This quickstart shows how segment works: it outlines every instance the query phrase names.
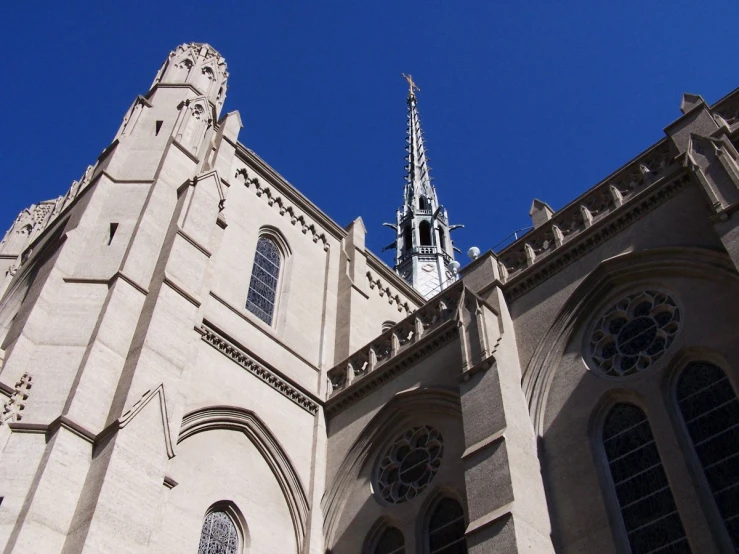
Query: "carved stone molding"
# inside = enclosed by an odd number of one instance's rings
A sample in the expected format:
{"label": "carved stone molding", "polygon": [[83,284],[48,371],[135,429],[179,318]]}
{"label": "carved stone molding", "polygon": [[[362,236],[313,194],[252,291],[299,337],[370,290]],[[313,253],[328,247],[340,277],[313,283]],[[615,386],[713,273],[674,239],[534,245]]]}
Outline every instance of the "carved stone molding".
{"label": "carved stone molding", "polygon": [[28,392],[32,387],[32,377],[28,373],[24,373],[20,380],[16,383],[14,389],[9,398],[5,403],[0,417],[0,425],[8,423],[21,421],[23,417],[22,411],[25,409]]}
{"label": "carved stone molding", "polygon": [[246,168],[241,168],[236,171],[235,177],[242,182],[248,187],[253,186],[257,196],[265,199],[270,207],[276,208],[282,216],[288,216],[292,225],[299,225],[303,234],[310,235],[314,243],[320,242],[322,244],[324,251],[328,251],[329,245],[325,233],[322,233],[320,229],[303,214],[301,213],[268,185],[263,184],[257,176],[250,177]]}
{"label": "carved stone molding", "polygon": [[207,343],[277,391],[314,416],[318,412],[319,404],[294,386],[255,360],[212,328],[204,325],[200,329],[202,340]]}
{"label": "carved stone molding", "polygon": [[[213,406],[192,412],[184,416],[178,444],[199,433],[214,430],[229,430],[244,433],[258,450],[276,478],[284,495],[293,522],[298,551],[302,553],[308,522],[309,506],[305,489],[289,457],[275,436],[256,414],[242,408],[230,406]],[[169,486],[167,482],[165,476],[165,486]]]}
{"label": "carved stone molding", "polygon": [[372,272],[368,271],[366,274],[370,289],[377,290],[377,291],[381,297],[387,296],[388,303],[392,304],[395,303],[399,312],[405,311],[406,314],[411,314],[412,309],[406,300],[404,303],[400,295],[395,290],[384,284],[380,278],[373,276]]}

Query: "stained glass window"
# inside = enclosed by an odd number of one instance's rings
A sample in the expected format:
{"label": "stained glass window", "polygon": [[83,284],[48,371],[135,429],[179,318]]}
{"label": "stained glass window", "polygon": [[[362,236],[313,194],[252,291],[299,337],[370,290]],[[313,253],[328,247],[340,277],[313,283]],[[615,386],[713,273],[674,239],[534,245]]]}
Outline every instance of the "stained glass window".
{"label": "stained glass window", "polygon": [[634,554],[661,553],[690,553],[691,551],[646,415],[641,409],[631,404],[621,403],[614,406],[606,417],[603,432],[603,443],[628,539]]}
{"label": "stained glass window", "polygon": [[663,292],[652,290],[649,290],[623,297],[608,309],[593,328],[588,345],[591,363],[597,369],[606,375],[618,377],[634,374],[646,369],[660,358],[671,345],[680,327],[681,314],[676,302],[671,296]]}
{"label": "stained glass window", "polygon": [[387,527],[377,542],[374,550],[374,554],[405,554],[404,539],[402,532],[398,529],[394,527]]}
{"label": "stained glass window", "polygon": [[440,466],[443,454],[443,438],[438,430],[429,426],[411,428],[397,438],[380,461],[377,470],[376,489],[382,496],[385,501],[395,504],[403,503],[414,498],[424,490],[434,477]]}
{"label": "stained glass window", "polygon": [[212,511],[206,516],[203,525],[198,550],[198,554],[239,554],[239,539],[236,527],[232,519],[226,512],[220,511]]}
{"label": "stained glass window", "polygon": [[450,498],[444,498],[435,506],[430,518],[428,528],[428,541],[430,554],[468,554],[465,538],[465,526],[463,509],[459,503]]}
{"label": "stained glass window", "polygon": [[719,511],[736,551],[739,552],[739,401],[726,375],[718,366],[705,362],[693,362],[687,366],[680,376],[677,385],[677,396],[678,404],[692,442]]}
{"label": "stained glass window", "polygon": [[267,237],[260,237],[258,240],[247,298],[246,309],[268,324],[272,325],[281,261],[281,257],[279,249],[273,240]]}

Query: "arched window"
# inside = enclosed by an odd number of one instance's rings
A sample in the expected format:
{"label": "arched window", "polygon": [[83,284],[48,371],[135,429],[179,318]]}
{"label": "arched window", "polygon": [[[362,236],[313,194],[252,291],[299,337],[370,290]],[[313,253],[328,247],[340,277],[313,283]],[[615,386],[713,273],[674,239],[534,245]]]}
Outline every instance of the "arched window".
{"label": "arched window", "polygon": [[254,260],[251,278],[247,298],[246,309],[268,324],[272,325],[282,258],[276,242],[269,237],[263,236],[258,239]]}
{"label": "arched window", "polygon": [[234,521],[226,511],[211,511],[205,517],[202,528],[198,550],[198,554],[239,554],[240,550],[239,543],[239,536],[236,525]]}
{"label": "arched window", "polygon": [[444,498],[435,505],[428,522],[427,534],[429,554],[464,554],[468,553],[465,538],[465,526],[463,509],[459,503],[450,498]]}
{"label": "arched window", "polygon": [[613,406],[606,418],[603,430],[603,444],[629,543],[634,554],[654,552],[670,546],[663,552],[690,552],[690,548],[669,486],[646,414],[639,408],[631,404],[621,403]]}
{"label": "arched window", "polygon": [[432,243],[431,238],[431,227],[428,221],[423,221],[419,224],[420,246],[431,246]]}
{"label": "arched window", "polygon": [[735,548],[739,553],[739,401],[725,373],[714,364],[700,361],[690,363],[683,371],[678,380],[676,390],[678,405],[697,455],[721,516]]}
{"label": "arched window", "polygon": [[412,247],[412,229],[410,225],[407,225],[403,230],[403,246],[405,251],[410,251]]}
{"label": "arched window", "polygon": [[405,554],[404,538],[402,532],[398,529],[394,527],[387,527],[380,536],[373,550],[373,554]]}
{"label": "arched window", "polygon": [[439,249],[445,251],[446,244],[445,243],[445,234],[443,230],[444,229],[439,229]]}
{"label": "arched window", "polygon": [[425,197],[421,196],[420,198],[419,196],[419,208],[420,210],[424,210],[428,209],[427,206],[427,201]]}

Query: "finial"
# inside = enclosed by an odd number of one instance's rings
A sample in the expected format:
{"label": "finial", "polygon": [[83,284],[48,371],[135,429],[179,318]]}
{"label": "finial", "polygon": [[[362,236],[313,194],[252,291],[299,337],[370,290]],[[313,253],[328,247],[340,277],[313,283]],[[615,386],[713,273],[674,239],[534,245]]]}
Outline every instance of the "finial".
{"label": "finial", "polygon": [[420,89],[415,83],[412,78],[412,75],[407,75],[403,73],[402,72],[402,76],[405,78],[409,85],[409,98],[415,98],[414,89],[420,91]]}

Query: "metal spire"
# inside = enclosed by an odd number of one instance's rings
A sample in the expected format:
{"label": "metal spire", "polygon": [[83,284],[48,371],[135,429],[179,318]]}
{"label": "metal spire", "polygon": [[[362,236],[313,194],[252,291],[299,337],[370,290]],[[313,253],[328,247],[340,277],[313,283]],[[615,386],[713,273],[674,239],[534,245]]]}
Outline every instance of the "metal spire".
{"label": "metal spire", "polygon": [[439,204],[435,189],[432,185],[417,105],[416,91],[420,90],[410,75],[402,74],[409,86],[407,101],[408,108],[407,121],[406,171],[403,206],[396,212],[396,222],[383,224],[395,231],[395,241],[384,248],[396,250],[395,271],[425,297],[429,298],[456,281],[459,265],[454,259],[455,248],[449,233],[462,225],[450,226],[446,209]]}
{"label": "metal spire", "polygon": [[436,194],[431,183],[430,170],[427,159],[415,92],[420,90],[413,80],[411,75],[402,75],[409,83],[409,91],[407,101],[408,106],[407,129],[406,184],[404,194],[404,213],[409,207],[418,206],[419,198],[424,197],[430,204],[428,208],[434,210],[438,207]]}

